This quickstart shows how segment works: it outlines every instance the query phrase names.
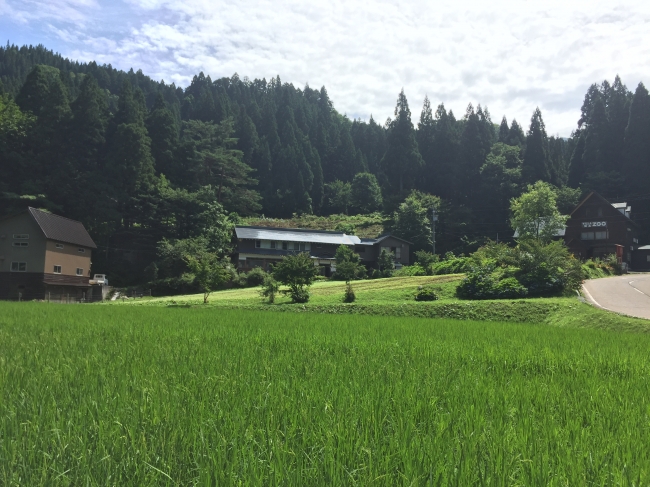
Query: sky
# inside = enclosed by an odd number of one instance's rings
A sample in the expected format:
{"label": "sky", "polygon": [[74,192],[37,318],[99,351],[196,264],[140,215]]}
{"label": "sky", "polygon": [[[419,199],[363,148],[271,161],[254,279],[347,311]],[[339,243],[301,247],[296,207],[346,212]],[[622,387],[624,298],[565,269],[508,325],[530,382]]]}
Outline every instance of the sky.
{"label": "sky", "polygon": [[207,0],[0,0],[0,41],[21,45],[40,43],[70,59],[110,64],[118,69],[140,69],[152,78],[185,87],[200,70],[214,79],[238,73],[240,77],[271,79],[277,75],[298,87],[326,87],[336,109],[351,118],[369,119],[371,114],[381,124],[393,113],[399,91],[404,89],[416,124],[426,95],[434,107],[441,103],[461,118],[469,104],[487,106],[495,123],[516,118],[526,130],[535,107],[541,108],[549,135],[569,136],[576,126],[584,96],[590,84],[613,80],[617,74],[632,92],[641,80],[650,83],[650,11],[649,1],[555,0],[428,1],[406,0],[381,1],[331,0],[326,2],[275,0],[250,2]]}

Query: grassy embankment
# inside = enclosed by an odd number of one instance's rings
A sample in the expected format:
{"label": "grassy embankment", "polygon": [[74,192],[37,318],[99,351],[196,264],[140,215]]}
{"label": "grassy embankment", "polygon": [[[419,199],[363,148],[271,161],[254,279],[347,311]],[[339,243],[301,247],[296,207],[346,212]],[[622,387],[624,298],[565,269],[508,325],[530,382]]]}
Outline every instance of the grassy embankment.
{"label": "grassy embankment", "polygon": [[307,215],[295,215],[291,218],[285,219],[250,217],[243,219],[242,224],[246,225],[285,228],[298,228],[333,231],[342,226],[352,226],[354,229],[354,234],[362,238],[375,238],[384,232],[384,219],[380,213],[374,213],[365,215],[331,215],[327,216]]}
{"label": "grassy embankment", "polygon": [[[545,298],[514,300],[470,301],[456,299],[455,290],[461,276],[446,276],[418,277],[402,277],[352,282],[358,300],[352,304],[342,304],[345,283],[338,281],[316,282],[312,287],[312,297],[307,305],[292,305],[287,297],[279,297],[273,305],[265,304],[260,297],[256,288],[226,290],[213,293],[210,297],[208,307],[236,308],[293,312],[308,312],[426,317],[547,324],[562,327],[577,327],[611,329],[621,331],[650,332],[650,321],[620,315],[592,307],[574,297],[564,298]],[[131,300],[109,304],[143,306],[202,306],[203,296],[193,295]],[[434,286],[441,299],[434,302],[415,302],[414,295],[418,286]]]}
{"label": "grassy embankment", "polygon": [[648,335],[504,323],[365,316],[278,313],[212,308],[106,307],[0,302],[0,485],[120,485],[124,486],[233,485],[644,485],[650,484],[650,368]]}

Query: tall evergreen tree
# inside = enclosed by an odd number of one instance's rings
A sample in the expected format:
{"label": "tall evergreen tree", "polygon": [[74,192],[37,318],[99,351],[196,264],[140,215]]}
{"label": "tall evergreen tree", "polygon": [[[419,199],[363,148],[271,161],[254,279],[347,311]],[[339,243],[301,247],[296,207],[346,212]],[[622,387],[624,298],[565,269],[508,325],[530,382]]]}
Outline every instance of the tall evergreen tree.
{"label": "tall evergreen tree", "polygon": [[158,174],[165,174],[171,181],[178,182],[178,173],[179,168],[175,165],[174,156],[179,144],[179,128],[172,113],[167,107],[160,92],[156,98],[154,105],[145,122],[148,134],[151,139],[151,150],[155,163],[155,169]]}
{"label": "tall evergreen tree", "polygon": [[578,140],[573,152],[570,162],[568,181],[568,185],[572,188],[578,188],[584,180],[585,174],[585,168],[583,155],[585,147],[585,135],[581,132],[579,132],[574,135]]}
{"label": "tall evergreen tree", "polygon": [[415,175],[423,164],[415,136],[415,131],[411,119],[411,114],[405,94],[403,89],[399,94],[394,114],[395,118],[391,121],[388,131],[386,152],[382,160],[383,171],[388,179],[389,190],[393,195],[398,194],[400,195],[413,188]]}
{"label": "tall evergreen tree", "polygon": [[504,115],[500,124],[499,129],[498,138],[498,142],[507,144],[509,143],[509,139],[510,129],[506,118],[505,115]]}
{"label": "tall evergreen tree", "polygon": [[548,158],[548,140],[541,112],[537,107],[531,119],[531,123],[526,140],[526,147],[522,169],[523,182],[532,183],[539,181],[549,182],[551,177]]}
{"label": "tall evergreen tree", "polygon": [[624,173],[625,181],[634,197],[646,192],[650,186],[650,96],[643,83],[639,83],[630,106],[629,120],[625,135],[624,159],[625,159]]}

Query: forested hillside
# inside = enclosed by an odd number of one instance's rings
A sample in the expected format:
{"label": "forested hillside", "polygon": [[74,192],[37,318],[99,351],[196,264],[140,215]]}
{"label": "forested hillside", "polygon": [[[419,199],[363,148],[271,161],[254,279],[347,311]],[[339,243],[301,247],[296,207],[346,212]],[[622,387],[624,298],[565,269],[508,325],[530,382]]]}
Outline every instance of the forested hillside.
{"label": "forested hillside", "polygon": [[235,76],[213,80],[200,72],[186,89],[154,81],[139,71],[122,72],[107,65],[69,61],[41,46],[20,47],[8,45],[0,50],[0,214],[10,213],[29,204],[83,221],[100,247],[94,262],[94,270],[111,270],[126,282],[156,258],[163,238],[173,242],[202,238],[216,251],[225,251],[229,225],[241,216],[290,217],[294,214],[370,213],[383,210],[387,226],[423,247],[430,244],[426,222],[409,231],[395,222],[394,211],[421,220],[435,206],[440,214],[437,251],[469,252],[487,238],[509,239],[512,234],[508,221],[510,199],[522,193],[527,184],[542,180],[555,185],[563,211],[569,211],[583,193],[595,189],[607,198],[628,200],[647,237],[650,175],[650,95],[641,83],[632,94],[618,78],[589,87],[574,134],[569,140],[548,135],[539,109],[531,107],[532,118],[524,124],[504,118],[495,125],[487,107],[469,105],[463,114],[456,115],[441,104],[434,108],[425,98],[420,115],[413,114],[403,90],[398,96],[394,116],[384,122],[352,120],[336,111],[325,89],[299,88],[275,78],[268,81]]}

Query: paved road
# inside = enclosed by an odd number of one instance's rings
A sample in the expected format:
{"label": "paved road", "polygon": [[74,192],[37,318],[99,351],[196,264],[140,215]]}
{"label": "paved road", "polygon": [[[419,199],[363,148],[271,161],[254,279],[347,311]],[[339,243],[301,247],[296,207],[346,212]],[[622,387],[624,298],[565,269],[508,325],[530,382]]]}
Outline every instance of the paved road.
{"label": "paved road", "polygon": [[599,306],[609,310],[632,316],[643,318],[650,319],[650,274],[629,274],[627,275],[586,281],[583,286],[586,291],[585,296]]}

